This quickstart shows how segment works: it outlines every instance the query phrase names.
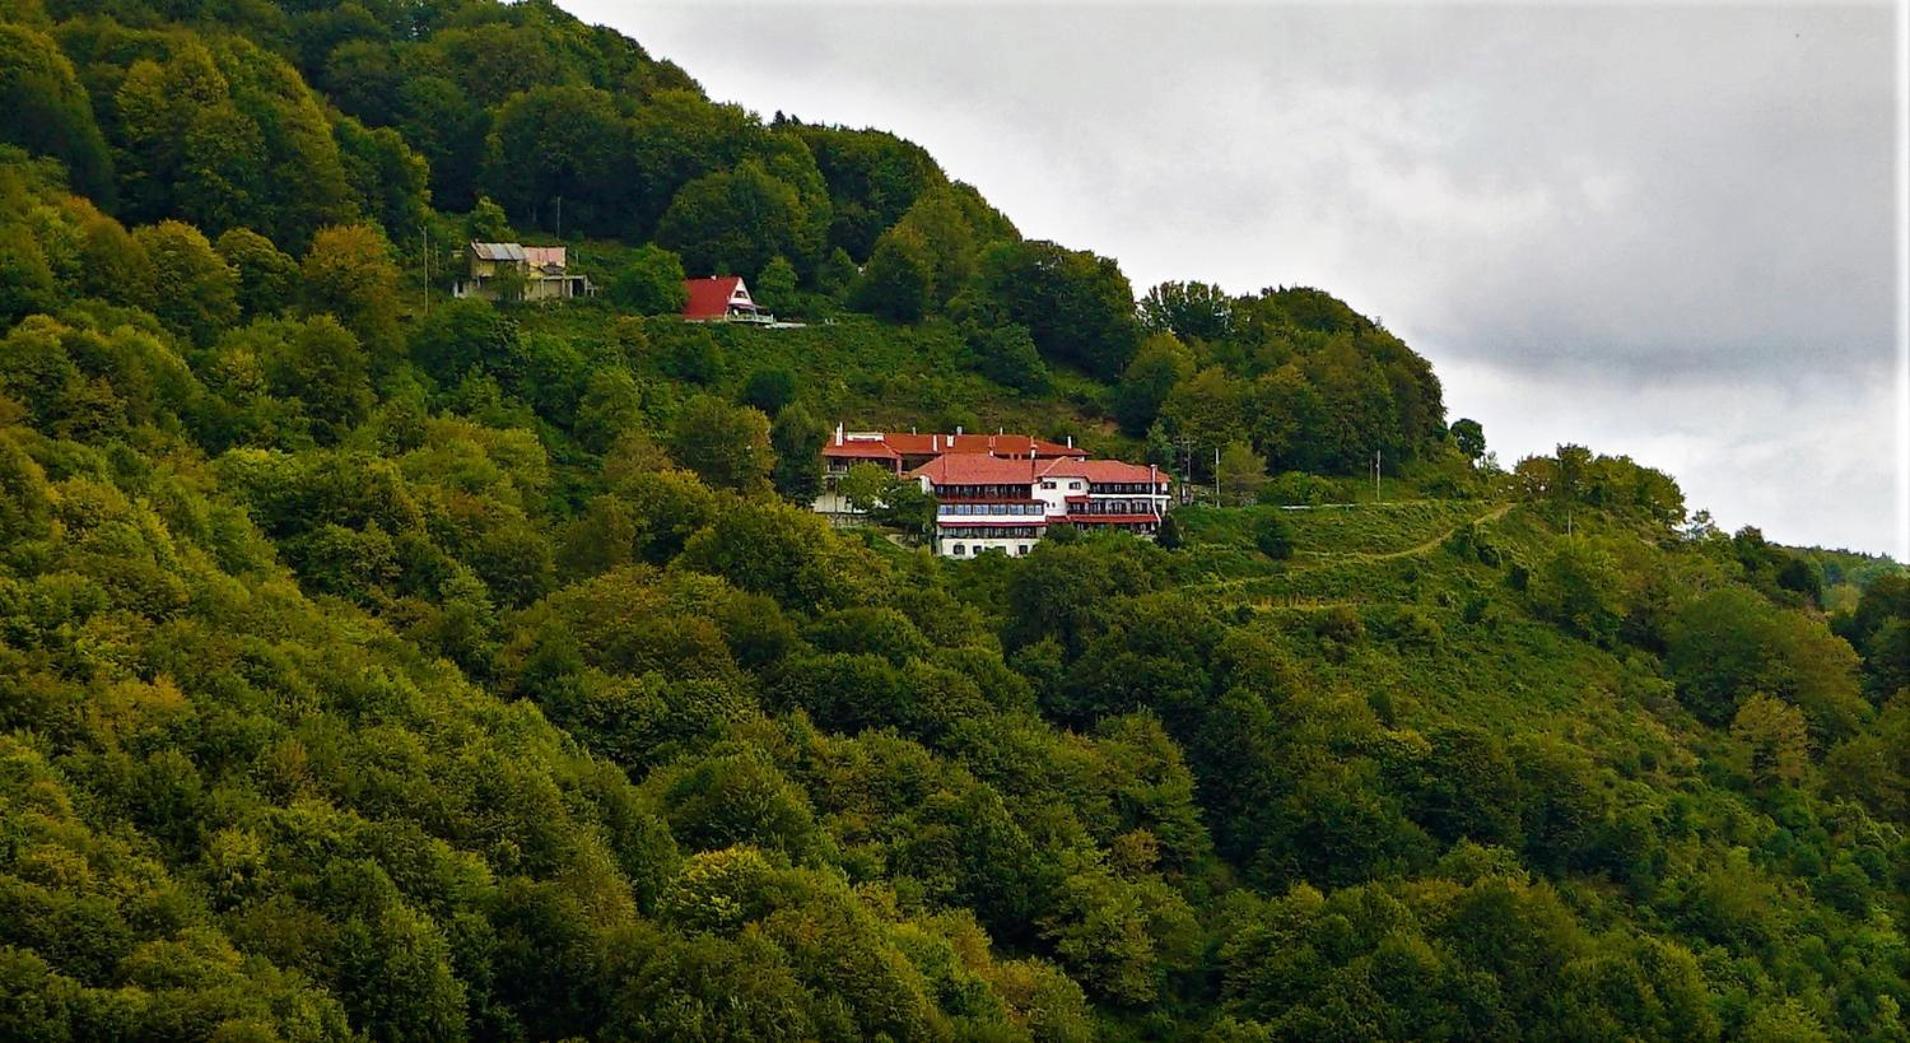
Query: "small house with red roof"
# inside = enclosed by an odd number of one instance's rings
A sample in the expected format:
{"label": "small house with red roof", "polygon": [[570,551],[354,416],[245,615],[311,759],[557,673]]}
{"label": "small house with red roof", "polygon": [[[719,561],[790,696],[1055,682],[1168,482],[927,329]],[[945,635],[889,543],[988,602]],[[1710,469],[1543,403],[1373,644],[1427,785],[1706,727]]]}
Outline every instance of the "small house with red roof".
{"label": "small house with red roof", "polygon": [[685,279],[686,303],[680,316],[687,321],[715,321],[766,324],[774,323],[774,316],[758,307],[740,275]]}

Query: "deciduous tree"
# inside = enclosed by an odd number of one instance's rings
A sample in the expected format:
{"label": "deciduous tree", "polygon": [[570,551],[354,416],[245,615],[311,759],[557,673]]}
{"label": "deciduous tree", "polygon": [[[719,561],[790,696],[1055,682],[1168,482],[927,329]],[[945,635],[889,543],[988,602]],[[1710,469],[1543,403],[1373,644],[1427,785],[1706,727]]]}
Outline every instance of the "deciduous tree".
{"label": "deciduous tree", "polygon": [[769,420],[757,409],[733,406],[714,395],[698,395],[684,405],[671,425],[669,443],[673,458],[715,488],[751,493],[764,490],[775,459],[769,443]]}
{"label": "deciduous tree", "polygon": [[778,412],[770,430],[770,443],[776,459],[772,474],[772,481],[777,491],[794,503],[806,505],[814,500],[822,488],[821,450],[828,436],[825,426],[800,406],[790,406]]}
{"label": "deciduous tree", "polygon": [[215,241],[214,247],[237,274],[237,298],[241,312],[247,318],[270,316],[284,309],[298,297],[299,264],[295,259],[277,249],[269,239],[248,228],[230,228]]}
{"label": "deciduous tree", "polygon": [[391,259],[389,245],[375,228],[363,224],[326,227],[317,233],[301,265],[304,310],[309,314],[330,313],[353,332],[371,353],[376,368],[389,365],[400,346],[398,322],[398,272]]}
{"label": "deciduous tree", "polygon": [[1083,251],[1071,251],[1046,241],[1001,242],[985,251],[979,267],[978,286],[1009,320],[1026,326],[1044,357],[1071,365],[1103,379],[1114,379],[1129,362],[1140,341],[1131,287],[1114,260]]}
{"label": "deciduous tree", "polygon": [[134,236],[152,262],[155,274],[155,311],[168,326],[202,344],[209,343],[218,332],[236,321],[239,314],[236,271],[218,254],[196,228],[178,221],[166,221],[134,230]]}
{"label": "deciduous tree", "polygon": [[645,244],[636,250],[629,261],[614,276],[608,288],[611,299],[623,308],[642,315],[674,315],[682,310],[687,300],[684,267],[676,254],[653,244]]}

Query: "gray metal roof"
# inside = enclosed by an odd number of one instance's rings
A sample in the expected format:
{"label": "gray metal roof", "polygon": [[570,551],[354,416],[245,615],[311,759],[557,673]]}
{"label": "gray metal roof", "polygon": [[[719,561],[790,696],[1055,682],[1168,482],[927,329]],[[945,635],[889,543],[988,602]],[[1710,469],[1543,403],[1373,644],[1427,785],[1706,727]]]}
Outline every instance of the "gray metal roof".
{"label": "gray metal roof", "polygon": [[477,259],[495,261],[526,261],[526,255],[522,245],[517,243],[491,242],[480,242],[474,241],[469,245]]}

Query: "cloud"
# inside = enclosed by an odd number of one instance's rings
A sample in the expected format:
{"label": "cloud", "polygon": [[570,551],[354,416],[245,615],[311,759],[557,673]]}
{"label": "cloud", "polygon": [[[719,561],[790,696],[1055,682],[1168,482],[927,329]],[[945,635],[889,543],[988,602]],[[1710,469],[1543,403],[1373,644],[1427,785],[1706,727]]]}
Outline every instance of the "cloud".
{"label": "cloud", "polygon": [[1439,366],[1449,401],[1464,402],[1462,413],[1485,419],[1488,439],[1508,466],[1525,453],[1547,451],[1557,443],[1576,442],[1609,454],[1624,454],[1677,476],[1691,510],[1710,509],[1723,528],[1757,525],[1770,539],[1897,553],[1889,539],[1897,465],[1887,440],[1897,406],[1895,389],[1886,372],[1854,386],[1842,379],[1716,381],[1699,374],[1627,381],[1568,367],[1551,370],[1508,369],[1487,361],[1457,360]]}
{"label": "cloud", "polygon": [[1275,284],[1321,286],[1385,322],[1436,363],[1454,415],[1477,416],[1508,458],[1574,439],[1667,468],[1729,524],[1761,523],[1774,538],[1898,551],[1901,523],[1890,507],[1894,267],[1894,76],[1890,6],[1049,6],[624,5],[595,0],[566,7],[621,29],[695,74],[716,97],[812,120],[883,127],[925,145],[954,176],[973,183],[1026,233],[1117,257],[1139,289],[1165,278],[1205,278],[1242,293]]}

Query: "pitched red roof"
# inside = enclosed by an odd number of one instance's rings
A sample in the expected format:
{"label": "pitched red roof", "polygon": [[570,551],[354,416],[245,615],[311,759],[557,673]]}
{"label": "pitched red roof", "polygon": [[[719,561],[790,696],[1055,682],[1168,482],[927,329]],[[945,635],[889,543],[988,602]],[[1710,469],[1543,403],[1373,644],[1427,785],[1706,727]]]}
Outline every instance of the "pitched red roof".
{"label": "pitched red roof", "polygon": [[977,453],[959,453],[941,456],[911,471],[910,475],[926,477],[933,485],[1033,485],[1036,480],[1036,467],[1040,461],[995,457]]}
{"label": "pitched red roof", "polygon": [[824,447],[823,456],[828,457],[867,459],[896,460],[900,458],[900,453],[881,442],[862,440],[846,440],[841,444],[829,444]]}
{"label": "pitched red roof", "polygon": [[685,279],[684,284],[688,294],[688,300],[681,314],[682,319],[712,319],[724,317],[728,312],[729,302],[741,280],[737,275],[707,278]]}
{"label": "pitched red roof", "polygon": [[1112,460],[1053,460],[1045,463],[1039,472],[1041,477],[1081,477],[1092,483],[1133,483],[1164,482],[1169,480],[1169,475],[1158,468]]}

